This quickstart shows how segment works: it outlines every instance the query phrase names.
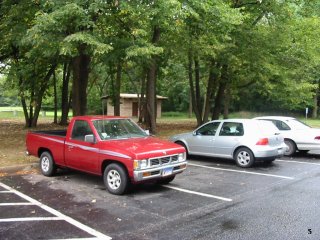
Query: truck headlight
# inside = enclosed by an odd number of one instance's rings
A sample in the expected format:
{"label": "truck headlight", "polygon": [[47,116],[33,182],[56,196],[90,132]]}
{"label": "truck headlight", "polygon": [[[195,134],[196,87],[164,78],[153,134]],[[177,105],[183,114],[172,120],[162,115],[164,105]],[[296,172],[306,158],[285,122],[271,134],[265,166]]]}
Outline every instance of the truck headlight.
{"label": "truck headlight", "polygon": [[148,166],[148,160],[144,159],[142,160],[134,160],[134,168],[135,170],[140,169],[146,169]]}
{"label": "truck headlight", "polygon": [[181,153],[179,154],[178,155],[178,161],[180,162],[185,161],[186,157],[186,153]]}
{"label": "truck headlight", "polygon": [[148,162],[145,158],[144,160],[141,160],[140,163],[140,168],[143,169],[147,168],[148,166]]}

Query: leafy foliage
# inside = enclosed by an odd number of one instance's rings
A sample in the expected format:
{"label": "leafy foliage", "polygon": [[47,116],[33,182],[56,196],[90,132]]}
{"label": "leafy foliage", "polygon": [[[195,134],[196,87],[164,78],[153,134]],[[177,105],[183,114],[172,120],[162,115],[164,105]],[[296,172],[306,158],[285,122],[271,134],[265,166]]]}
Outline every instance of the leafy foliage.
{"label": "leafy foliage", "polygon": [[[271,0],[266,1],[238,0],[184,0],[162,0],[154,1],[132,0],[128,1],[114,0],[73,0],[68,2],[60,0],[40,0],[26,1],[3,0],[0,6],[0,30],[2,34],[2,42],[0,49],[1,72],[5,75],[6,85],[12,87],[22,99],[28,102],[28,111],[40,105],[43,99],[47,106],[53,97],[53,81],[49,74],[53,66],[58,74],[58,88],[62,87],[62,83],[66,73],[64,67],[83,53],[90,58],[89,84],[87,89],[89,113],[101,113],[101,96],[109,95],[115,100],[117,93],[116,86],[120,86],[121,92],[145,93],[147,70],[156,62],[157,93],[169,97],[164,109],[172,111],[188,111],[190,102],[190,72],[193,80],[198,81],[196,99],[200,113],[209,102],[208,111],[223,111],[216,106],[220,105],[228,110],[263,110],[267,108],[276,111],[288,110],[299,111],[306,107],[316,108],[314,101],[319,93],[319,82],[320,50],[318,41],[320,34],[320,4],[316,1],[292,0],[285,1]],[[157,42],[152,40],[155,27],[161,34]],[[0,92],[2,99],[14,91],[10,89]],[[223,93],[220,97],[219,90]]]}

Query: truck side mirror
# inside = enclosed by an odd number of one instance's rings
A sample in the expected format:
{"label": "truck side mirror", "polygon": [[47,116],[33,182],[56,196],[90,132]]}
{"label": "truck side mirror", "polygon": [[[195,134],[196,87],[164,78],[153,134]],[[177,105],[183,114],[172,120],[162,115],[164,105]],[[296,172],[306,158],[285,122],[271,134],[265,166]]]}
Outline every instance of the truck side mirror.
{"label": "truck side mirror", "polygon": [[147,135],[150,136],[150,131],[148,130],[144,130]]}
{"label": "truck side mirror", "polygon": [[87,134],[89,135],[85,135],[85,142],[91,143],[95,143],[95,138],[93,134]]}

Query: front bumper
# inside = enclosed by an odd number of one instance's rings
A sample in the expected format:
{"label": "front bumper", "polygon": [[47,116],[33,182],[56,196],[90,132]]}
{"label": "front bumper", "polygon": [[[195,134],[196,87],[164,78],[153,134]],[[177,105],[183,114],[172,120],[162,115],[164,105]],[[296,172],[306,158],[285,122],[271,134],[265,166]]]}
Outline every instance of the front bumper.
{"label": "front bumper", "polygon": [[134,181],[137,182],[153,179],[159,178],[163,178],[171,176],[182,172],[186,169],[187,165],[187,161],[182,161],[184,162],[174,163],[176,164],[163,165],[158,167],[145,169],[141,170],[134,170]]}

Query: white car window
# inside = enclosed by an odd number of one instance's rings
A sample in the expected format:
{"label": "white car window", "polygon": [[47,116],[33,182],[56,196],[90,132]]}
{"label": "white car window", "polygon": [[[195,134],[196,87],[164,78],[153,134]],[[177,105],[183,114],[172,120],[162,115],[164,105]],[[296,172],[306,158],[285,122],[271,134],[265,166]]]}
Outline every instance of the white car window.
{"label": "white car window", "polygon": [[293,129],[301,130],[310,129],[310,128],[311,127],[306,124],[296,119],[290,119],[289,122]]}
{"label": "white car window", "polygon": [[259,120],[258,123],[259,128],[262,133],[265,134],[277,134],[279,133],[279,129],[275,126],[273,122],[269,121],[261,120]]}

